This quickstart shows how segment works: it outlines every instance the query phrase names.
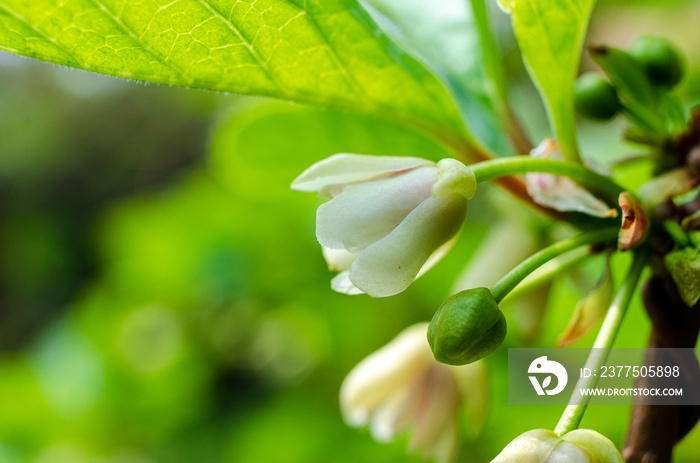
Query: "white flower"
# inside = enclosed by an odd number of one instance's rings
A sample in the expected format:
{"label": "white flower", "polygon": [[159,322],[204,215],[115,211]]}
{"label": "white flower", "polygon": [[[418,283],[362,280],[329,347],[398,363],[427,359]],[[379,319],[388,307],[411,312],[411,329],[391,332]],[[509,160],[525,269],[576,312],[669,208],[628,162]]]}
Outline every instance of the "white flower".
{"label": "white flower", "polygon": [[622,456],[611,441],[601,434],[595,431],[587,429],[576,429],[560,437],[550,430],[538,429],[524,433],[513,440],[491,463],[624,463]]}
{"label": "white flower", "polygon": [[452,460],[456,455],[459,434],[458,421],[460,407],[464,407],[471,419],[471,431],[475,434],[479,432],[484,421],[487,404],[487,391],[486,376],[483,362],[476,362],[468,365],[455,367],[439,363],[434,359],[426,338],[428,323],[421,323],[408,328],[387,345],[366,358],[352,370],[343,383],[340,392],[341,409],[348,425],[359,427],[369,426],[371,434],[377,441],[387,442],[406,429],[411,428],[409,451],[422,451],[423,457],[445,462]]}
{"label": "white flower", "polygon": [[337,154],[311,166],[292,183],[292,188],[301,191],[318,191],[319,196],[332,199],[318,208],[316,233],[330,267],[341,272],[332,282],[333,289],[350,294],[366,293],[379,297],[394,295],[406,289],[415,278],[444,254],[457,234],[467,214],[467,200],[473,196],[476,186],[474,174],[468,167],[453,159],[444,159],[437,163],[418,158],[345,154]]}
{"label": "white flower", "polygon": [[[527,173],[526,178],[526,184],[528,192],[535,202],[541,205],[561,211],[576,211],[598,217],[615,217],[617,214],[616,210],[609,207],[586,190],[581,187],[569,178],[550,174],[538,173]],[[556,143],[551,138],[545,138],[543,142],[529,153],[532,158],[539,158],[559,160],[566,159]]]}

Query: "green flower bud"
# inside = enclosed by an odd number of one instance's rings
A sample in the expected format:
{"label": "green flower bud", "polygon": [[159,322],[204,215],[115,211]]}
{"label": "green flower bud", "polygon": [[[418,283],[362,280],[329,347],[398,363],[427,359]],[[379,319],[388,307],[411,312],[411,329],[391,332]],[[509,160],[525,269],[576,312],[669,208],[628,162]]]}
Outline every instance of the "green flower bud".
{"label": "green flower bud", "polygon": [[454,365],[462,365],[474,362],[486,356],[500,346],[506,336],[506,323],[505,318],[491,292],[488,288],[481,287],[471,289],[455,294],[444,301],[434,316],[428,329],[428,340],[436,360],[443,363]]}
{"label": "green flower bud", "polygon": [[579,114],[590,119],[607,120],[612,118],[622,106],[617,94],[616,89],[606,80],[600,75],[593,73],[588,73],[579,77],[575,83],[574,92],[575,107]]}
{"label": "green flower bud", "polygon": [[636,62],[642,67],[652,83],[662,87],[671,88],[680,82],[683,76],[684,66],[679,53],[673,45],[668,41],[658,37],[648,36],[642,36],[635,40],[630,49],[629,53]]}

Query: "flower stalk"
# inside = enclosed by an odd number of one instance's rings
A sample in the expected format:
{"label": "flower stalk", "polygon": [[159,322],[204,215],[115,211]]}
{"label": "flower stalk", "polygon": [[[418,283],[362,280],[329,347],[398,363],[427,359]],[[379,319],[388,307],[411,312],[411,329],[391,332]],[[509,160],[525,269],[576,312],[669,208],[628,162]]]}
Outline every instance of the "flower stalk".
{"label": "flower stalk", "polygon": [[[629,271],[618,291],[606,315],[585,366],[593,370],[599,369],[607,359],[609,352],[619,331],[623,319],[648,258],[648,253],[646,249],[640,249],[635,255]],[[574,403],[567,406],[554,430],[555,434],[561,436],[578,428],[590,400],[590,396],[581,396],[578,391],[595,387],[598,378],[594,376],[589,377],[581,377],[576,385],[570,402]]]}
{"label": "flower stalk", "polygon": [[492,287],[491,291],[496,301],[500,303],[516,286],[532,273],[543,265],[555,258],[578,247],[611,241],[616,239],[618,234],[618,229],[613,227],[600,230],[589,231],[568,239],[560,241],[549,246],[536,253],[514,268]]}
{"label": "flower stalk", "polygon": [[611,204],[617,204],[619,195],[624,191],[622,187],[609,178],[579,164],[567,161],[517,156],[489,160],[470,165],[478,183],[493,180],[500,177],[536,172],[564,176],[570,178],[582,186],[604,199]]}

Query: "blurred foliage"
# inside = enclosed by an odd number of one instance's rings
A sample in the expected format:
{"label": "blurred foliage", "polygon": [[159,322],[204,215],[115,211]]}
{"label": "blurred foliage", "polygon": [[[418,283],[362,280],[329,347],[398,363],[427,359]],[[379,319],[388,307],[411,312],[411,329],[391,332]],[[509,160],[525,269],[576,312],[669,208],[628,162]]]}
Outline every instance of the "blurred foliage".
{"label": "blurred foliage", "polygon": [[[405,454],[406,441],[377,445],[367,433],[344,426],[336,399],[342,378],[360,360],[390,340],[408,324],[429,319],[498,217],[528,222],[534,219],[490,187],[480,188],[457,246],[444,260],[401,295],[383,300],[331,293],[330,276],[314,237],[314,213],[320,199],[288,190],[291,180],[312,163],[337,152],[427,157],[436,160],[447,155],[439,145],[405,127],[359,116],[229,96],[134,84],[40,65],[0,54],[0,382],[0,463],[278,462],[282,463],[419,461]],[[507,348],[526,345],[513,329],[504,346],[487,359],[492,389],[491,416],[481,439],[464,443],[463,461],[488,461],[514,437],[530,428],[553,428],[563,407],[508,406],[506,378]],[[649,2],[602,2],[592,24],[592,39],[620,45],[643,28],[637,19],[649,14],[689,56],[690,75],[683,88],[688,102],[700,96],[697,27],[678,32],[673,24],[697,9],[697,2],[677,1],[672,9]],[[551,347],[567,325],[576,301],[592,287],[604,263],[599,257],[554,283],[536,345]],[[605,161],[634,153],[633,147],[618,141],[619,127],[581,123],[584,155]],[[591,407],[582,422],[621,444],[627,423],[629,407]],[[650,327],[639,300],[635,300],[616,346],[644,347]],[[520,111],[533,110],[525,121],[536,137],[543,135],[545,116],[528,83],[514,89]],[[700,433],[697,429],[678,446],[677,462],[695,462],[700,451]],[[649,173],[649,164],[639,163],[615,167],[627,185],[639,184]],[[618,284],[629,260],[624,255],[613,262],[614,281]],[[524,80],[522,67],[509,52],[508,71]],[[590,346],[595,330],[573,346]],[[523,316],[514,306],[508,322]],[[500,41],[508,53],[509,36]],[[547,227],[541,234],[561,233]]]}

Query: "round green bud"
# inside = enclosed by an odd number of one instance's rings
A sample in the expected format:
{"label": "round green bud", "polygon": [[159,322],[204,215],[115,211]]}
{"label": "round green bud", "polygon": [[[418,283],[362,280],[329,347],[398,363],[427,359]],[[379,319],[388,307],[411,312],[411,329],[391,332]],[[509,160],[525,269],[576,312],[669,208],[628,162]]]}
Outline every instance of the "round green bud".
{"label": "round green bud", "polygon": [[622,106],[617,94],[616,88],[601,76],[595,73],[588,73],[579,77],[575,83],[574,90],[574,100],[576,109],[579,114],[590,119],[603,120],[607,120],[612,118]]}
{"label": "round green bud", "polygon": [[506,334],[506,320],[491,292],[488,288],[481,287],[460,292],[446,299],[435,314],[428,328],[428,340],[435,358],[440,362],[453,365],[462,365],[474,362],[488,355],[502,344]]}
{"label": "round green bud", "polygon": [[659,37],[647,36],[643,36],[636,39],[632,45],[629,51],[630,56],[642,67],[652,83],[661,87],[671,88],[680,82],[683,76],[684,66],[679,53],[675,47],[668,41]]}

